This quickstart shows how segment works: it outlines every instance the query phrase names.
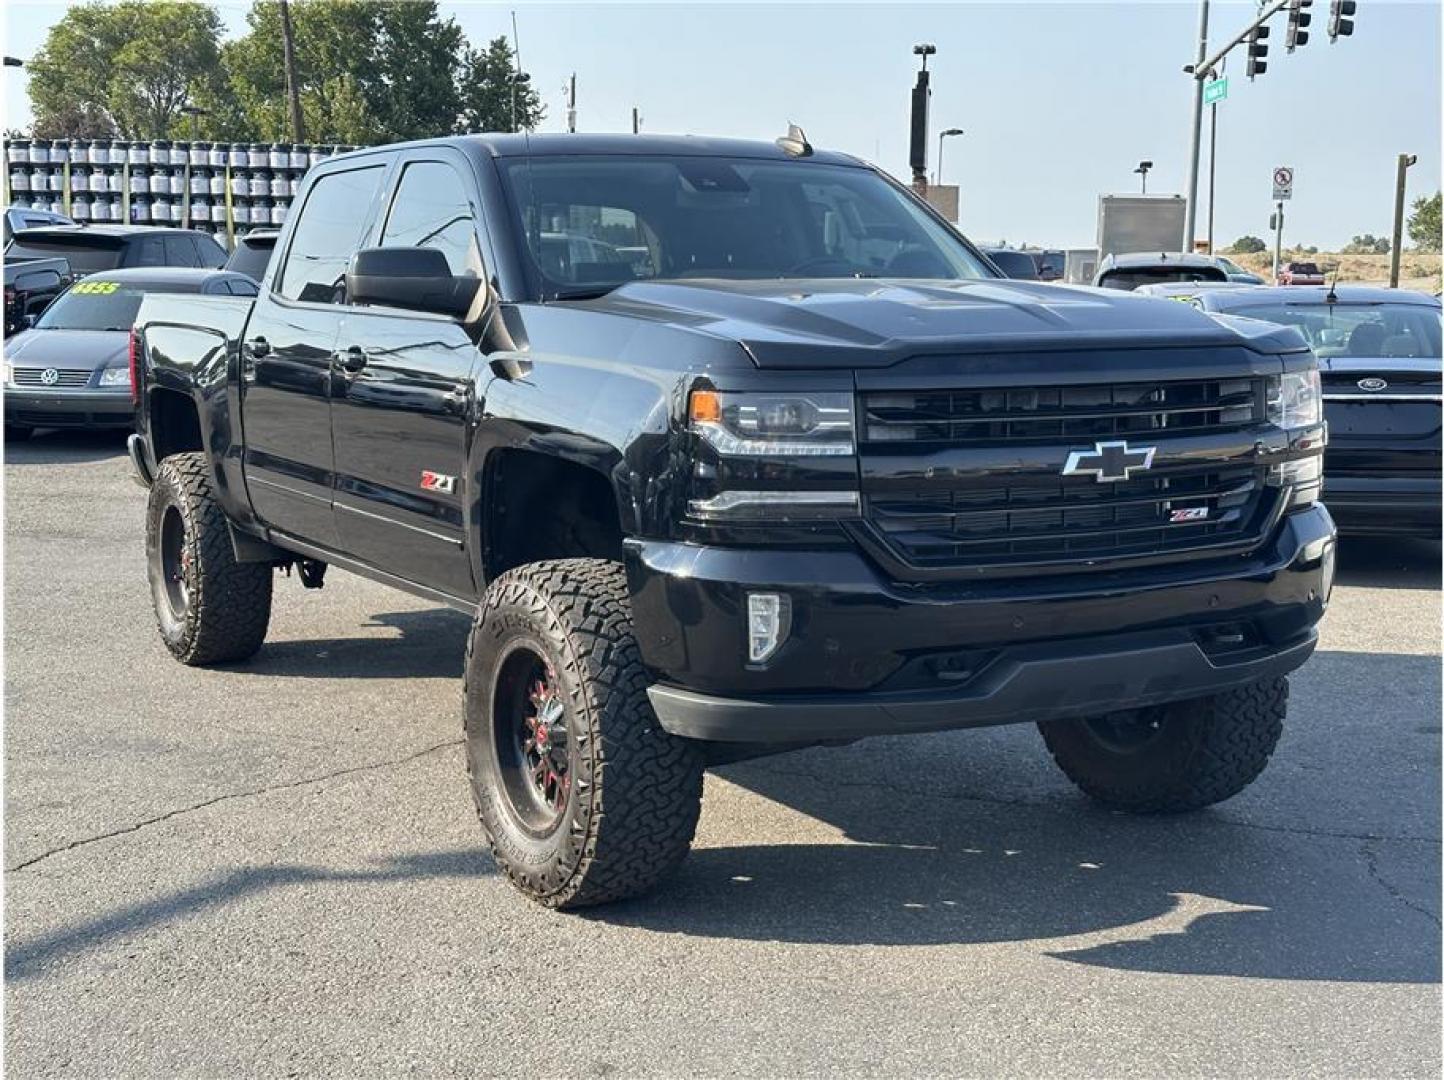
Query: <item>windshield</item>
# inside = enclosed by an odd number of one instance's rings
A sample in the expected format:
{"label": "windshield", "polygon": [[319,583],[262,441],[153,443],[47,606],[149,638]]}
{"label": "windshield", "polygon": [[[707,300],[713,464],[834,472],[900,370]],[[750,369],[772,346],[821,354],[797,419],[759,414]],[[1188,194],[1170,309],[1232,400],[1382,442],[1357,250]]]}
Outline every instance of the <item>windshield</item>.
{"label": "windshield", "polygon": [[1230,313],[1295,327],[1300,330],[1319,358],[1342,357],[1441,357],[1441,322],[1439,309],[1417,304],[1357,304],[1335,303],[1295,304],[1277,302],[1228,309]]}
{"label": "windshield", "polygon": [[503,173],[546,296],[598,295],[628,280],[718,278],[728,279],[886,277],[956,279],[994,276],[953,232],[872,170],[799,161],[775,161],[740,158],[595,155],[504,161]]}
{"label": "windshield", "polygon": [[1228,258],[1221,256],[1215,256],[1221,267],[1229,274],[1247,274],[1251,273]]}
{"label": "windshield", "polygon": [[118,283],[88,280],[79,282],[48,306],[36,323],[36,329],[77,330],[129,330],[134,322],[143,296],[141,292],[123,287]]}
{"label": "windshield", "polygon": [[73,271],[78,274],[87,274],[119,267],[123,248],[118,245],[96,246],[62,239],[52,240],[13,241],[5,250],[6,261],[37,258],[52,258],[61,257],[68,260]]}

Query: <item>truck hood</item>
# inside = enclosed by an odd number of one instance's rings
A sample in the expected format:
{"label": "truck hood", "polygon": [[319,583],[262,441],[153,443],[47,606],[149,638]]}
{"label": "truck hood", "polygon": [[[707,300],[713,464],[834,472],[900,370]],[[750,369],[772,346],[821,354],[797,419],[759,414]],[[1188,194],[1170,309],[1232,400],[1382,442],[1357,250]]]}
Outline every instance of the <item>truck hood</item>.
{"label": "truck hood", "polygon": [[7,346],[6,359],[17,366],[24,367],[71,369],[93,369],[128,364],[129,333],[125,331],[45,330],[32,329],[17,335]]}
{"label": "truck hood", "polygon": [[742,281],[631,282],[581,306],[616,314],[680,325],[740,343],[760,368],[885,367],[915,356],[1088,349],[1245,346],[1259,352],[1299,351],[1305,346],[1296,332],[1263,324],[1240,326],[1241,320],[1219,320],[1189,305],[1105,290],[1001,279],[950,281],[834,279]]}

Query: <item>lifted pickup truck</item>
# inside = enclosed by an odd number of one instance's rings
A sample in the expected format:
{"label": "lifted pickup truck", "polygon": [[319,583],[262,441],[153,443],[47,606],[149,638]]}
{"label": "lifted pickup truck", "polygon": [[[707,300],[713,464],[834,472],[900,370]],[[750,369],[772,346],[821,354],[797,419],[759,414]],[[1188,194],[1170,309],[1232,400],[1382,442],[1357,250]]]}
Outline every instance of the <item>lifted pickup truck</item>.
{"label": "lifted pickup truck", "polygon": [[146,556],[160,633],[172,654],[189,665],[244,660],[263,646],[276,569],[294,567],[307,586],[336,566],[475,614],[464,666],[464,733],[471,788],[497,863],[524,893],[554,908],[596,903],[647,890],[688,851],[708,764],[870,736],[1034,721],[1066,775],[1104,805],[1138,812],[1189,811],[1232,796],[1260,774],[1282,731],[1289,673],[1311,654],[1333,579],[1334,525],[1317,499],[1324,438],[1316,363],[1297,331],[1096,290],[1007,281],[918,198],[869,165],[789,138],[776,145],[683,137],[467,136],[333,157],[308,175],[256,298],[172,297],[142,305],[134,345],[138,424],[131,459],[149,491]]}

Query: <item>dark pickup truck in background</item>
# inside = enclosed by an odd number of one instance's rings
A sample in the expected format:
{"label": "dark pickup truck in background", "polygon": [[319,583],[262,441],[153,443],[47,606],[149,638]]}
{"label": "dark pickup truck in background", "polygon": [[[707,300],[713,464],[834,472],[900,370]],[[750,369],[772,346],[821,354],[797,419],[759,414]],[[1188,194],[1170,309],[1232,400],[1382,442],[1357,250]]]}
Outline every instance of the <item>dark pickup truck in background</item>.
{"label": "dark pickup truck in background", "polygon": [[785,139],[775,145],[681,137],[470,136],[372,149],[331,159],[309,174],[254,300],[187,296],[144,301],[136,326],[137,474],[148,487],[147,558],[159,629],[172,654],[191,665],[244,659],[263,646],[276,568],[293,567],[308,586],[337,566],[475,614],[464,670],[465,740],[472,791],[497,863],[525,894],[556,908],[604,901],[644,891],[686,854],[697,820],[706,765],[874,735],[1036,721],[1056,762],[1091,797],[1140,813],[1196,809],[1236,794],[1262,771],[1282,731],[1289,673],[1311,654],[1332,583],[1335,535],[1318,497],[1324,438],[1316,363],[1297,331],[1121,294],[1006,280],[913,194],[863,162]]}

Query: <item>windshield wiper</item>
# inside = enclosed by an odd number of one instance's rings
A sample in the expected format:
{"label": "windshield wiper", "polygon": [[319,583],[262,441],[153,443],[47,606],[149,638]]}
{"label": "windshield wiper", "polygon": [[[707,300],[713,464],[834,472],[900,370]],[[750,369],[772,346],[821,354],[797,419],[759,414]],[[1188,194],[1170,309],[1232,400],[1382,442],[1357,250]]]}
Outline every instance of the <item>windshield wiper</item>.
{"label": "windshield wiper", "polygon": [[550,299],[559,301],[579,301],[595,299],[605,296],[623,284],[619,282],[608,285],[602,285],[590,288],[583,288],[567,290],[557,290]]}

